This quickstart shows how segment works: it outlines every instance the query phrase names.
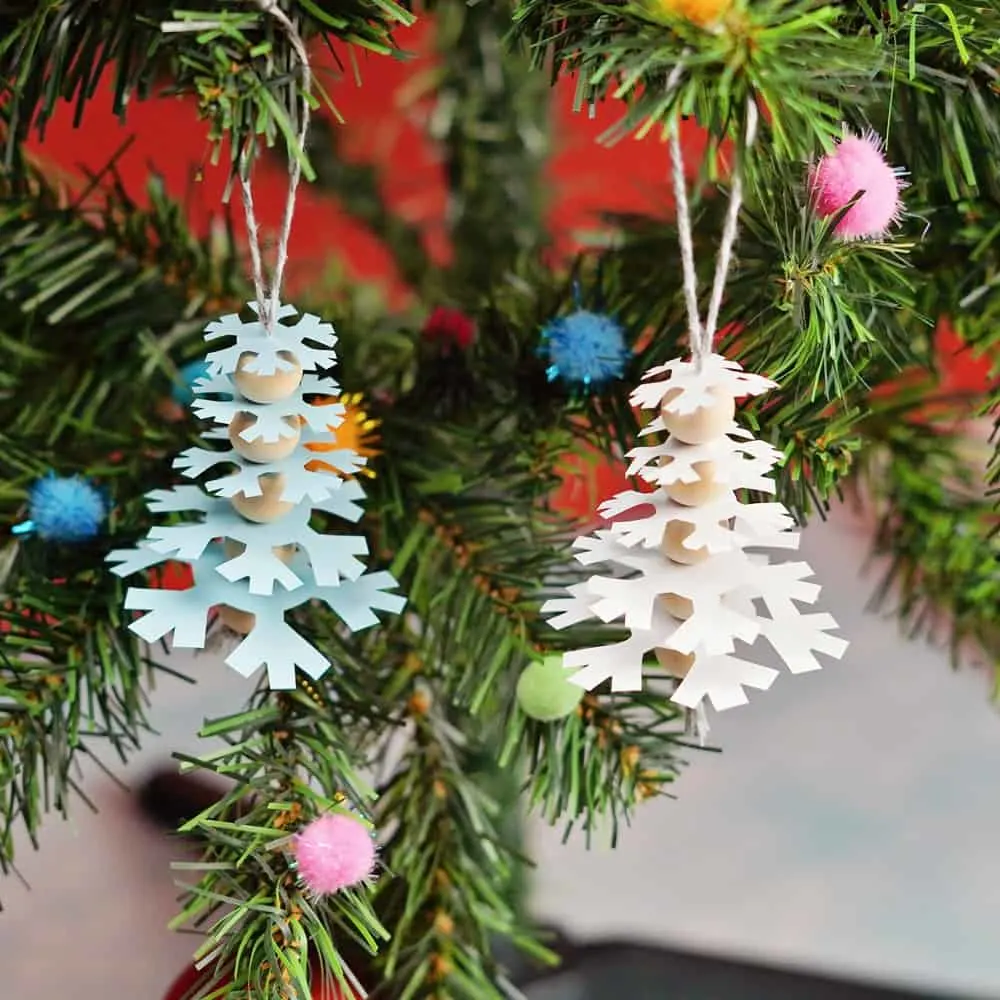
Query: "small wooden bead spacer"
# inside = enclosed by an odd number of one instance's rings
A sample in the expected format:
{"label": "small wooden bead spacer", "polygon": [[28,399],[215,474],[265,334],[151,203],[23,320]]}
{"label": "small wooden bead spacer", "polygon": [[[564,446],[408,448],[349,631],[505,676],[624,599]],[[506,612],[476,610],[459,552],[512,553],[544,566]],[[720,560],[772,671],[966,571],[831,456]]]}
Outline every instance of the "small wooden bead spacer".
{"label": "small wooden bead spacer", "polygon": [[661,404],[661,414],[666,429],[672,436],[685,443],[692,444],[704,444],[724,436],[733,421],[736,410],[736,400],[731,394],[712,387],[708,391],[713,402],[708,406],[698,408],[688,414],[678,414],[669,411],[668,406],[681,392],[681,388],[673,388],[666,393]]}
{"label": "small wooden bead spacer", "polygon": [[253,414],[241,410],[233,418],[227,431],[230,443],[236,452],[248,461],[262,463],[279,461],[290,456],[298,445],[301,437],[301,424],[297,417],[292,416],[283,418],[285,423],[292,432],[290,436],[281,436],[275,441],[265,442],[261,436],[250,442],[241,436],[242,432],[253,426],[257,419]]}
{"label": "small wooden bead spacer", "polygon": [[[290,564],[295,555],[298,550],[298,546],[293,543],[280,546],[276,546],[272,548],[273,554],[279,558],[286,565]],[[246,548],[245,544],[236,540],[227,538],[224,542],[224,551],[227,558],[231,559],[236,558],[242,554]]]}
{"label": "small wooden bead spacer", "polygon": [[295,508],[295,504],[281,499],[286,483],[285,475],[268,473],[257,477],[262,491],[261,496],[249,497],[242,491],[231,498],[233,506],[245,519],[258,523],[271,523]]}
{"label": "small wooden bead spacer", "polygon": [[655,648],[655,655],[660,665],[669,675],[679,678],[684,678],[694,664],[695,658],[694,654],[683,654],[676,651],[664,648]]}
{"label": "small wooden bead spacer", "polygon": [[690,599],[676,594],[669,593],[660,596],[659,600],[667,612],[675,618],[682,620],[686,620],[691,617],[694,611],[693,603]]}
{"label": "small wooden bead spacer", "polygon": [[706,546],[696,549],[686,548],[683,543],[695,530],[695,525],[685,521],[675,519],[668,522],[666,527],[661,545],[661,551],[674,562],[686,565],[692,565],[700,563],[709,558],[709,552]]}
{"label": "small wooden bead spacer", "polygon": [[249,400],[263,404],[276,402],[288,398],[298,389],[302,378],[303,370],[297,358],[290,351],[279,351],[278,358],[290,364],[291,368],[287,370],[279,368],[272,374],[263,375],[246,370],[246,365],[258,356],[250,352],[243,352],[237,363],[237,370],[232,374],[233,381],[240,393]]}
{"label": "small wooden bead spacer", "polygon": [[255,616],[254,614],[223,605],[218,608],[218,618],[224,626],[233,632],[240,635],[247,635],[253,630],[255,623]]}
{"label": "small wooden bead spacer", "polygon": [[692,463],[691,469],[700,477],[695,482],[689,483],[676,482],[666,487],[666,492],[670,499],[679,504],[686,506],[701,506],[718,498],[727,488],[725,484],[720,483],[715,480],[716,466],[715,462],[707,460]]}

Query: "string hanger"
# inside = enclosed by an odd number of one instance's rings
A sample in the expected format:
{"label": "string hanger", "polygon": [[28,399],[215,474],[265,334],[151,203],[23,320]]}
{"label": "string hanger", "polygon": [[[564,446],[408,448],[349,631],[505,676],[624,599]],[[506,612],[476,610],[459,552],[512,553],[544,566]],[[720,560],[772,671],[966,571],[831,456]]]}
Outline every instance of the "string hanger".
{"label": "string hanger", "polygon": [[[716,265],[708,309],[704,323],[701,319],[698,298],[698,286],[694,255],[691,215],[687,194],[685,171],[677,121],[670,128],[669,141],[672,164],[672,181],[676,207],[676,218],[680,250],[684,293],[692,357],[697,362],[701,362],[711,354],[724,292],[738,231],[739,214],[743,199],[743,175],[738,159],[733,170],[728,208],[717,254]],[[752,98],[747,105],[746,136],[746,148],[750,147],[755,139],[758,123],[758,110]],[[678,65],[668,82],[668,88],[676,87],[680,76]]]}
{"label": "string hanger", "polygon": [[252,163],[251,152],[253,142],[247,142],[240,159],[239,179],[246,220],[253,281],[259,316],[266,331],[272,334],[279,310],[281,289],[288,258],[288,247],[305,152],[311,109],[310,97],[313,79],[311,66],[305,43],[292,20],[279,5],[277,0],[255,0],[261,11],[273,17],[282,26],[300,62],[300,73],[303,95],[301,116],[296,141],[298,156],[289,157],[289,185],[275,253],[275,260],[269,283],[265,275],[258,220],[256,216],[250,175]]}

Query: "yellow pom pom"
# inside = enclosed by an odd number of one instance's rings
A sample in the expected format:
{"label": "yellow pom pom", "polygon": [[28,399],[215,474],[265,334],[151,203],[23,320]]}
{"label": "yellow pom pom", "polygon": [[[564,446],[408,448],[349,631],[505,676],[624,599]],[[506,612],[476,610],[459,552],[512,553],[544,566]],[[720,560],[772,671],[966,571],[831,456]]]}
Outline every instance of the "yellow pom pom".
{"label": "yellow pom pom", "polygon": [[717,23],[732,5],[732,0],[645,0],[646,5],[652,13],[667,14],[681,17],[703,27],[707,27]]}

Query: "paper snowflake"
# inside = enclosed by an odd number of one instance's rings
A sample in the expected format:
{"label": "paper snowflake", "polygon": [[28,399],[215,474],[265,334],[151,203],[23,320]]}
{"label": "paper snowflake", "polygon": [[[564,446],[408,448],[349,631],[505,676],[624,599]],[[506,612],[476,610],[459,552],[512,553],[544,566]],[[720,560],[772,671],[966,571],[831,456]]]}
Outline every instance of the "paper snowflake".
{"label": "paper snowflake", "polygon": [[[244,354],[255,355],[243,369],[263,376],[289,369],[288,353],[308,372],[333,368],[336,362],[334,328],[307,314],[291,327],[278,322],[270,336],[259,322],[244,324],[234,315],[208,325],[206,340],[229,335],[236,343],[207,354],[208,375],[194,383],[194,413],[218,425],[203,436],[209,441],[226,441],[226,446],[212,449],[192,448],[179,455],[174,464],[187,478],[198,479],[220,465],[234,470],[204,483],[148,493],[150,510],[159,513],[186,512],[196,519],[154,527],[138,547],[109,553],[114,573],[122,577],[147,570],[169,559],[190,563],[195,583],[185,591],[130,588],[125,609],[145,612],[129,628],[150,643],[173,632],[175,647],[204,648],[211,608],[222,605],[253,615],[253,626],[225,662],[246,677],[264,666],[272,689],[294,688],[296,667],[316,679],[330,667],[330,661],[285,622],[287,611],[316,599],[325,603],[355,632],[378,624],[377,611],[400,613],[406,601],[394,592],[396,581],[386,572],[366,572],[367,543],[361,535],[323,534],[310,525],[312,513],[320,510],[352,523],[361,519],[363,491],[356,479],[343,478],[363,468],[366,459],[349,449],[324,453],[324,461],[345,475],[307,468],[316,455],[304,446],[326,438],[342,417],[342,405],[312,405],[306,397],[336,395],[340,388],[332,378],[305,374],[293,395],[274,403],[258,404],[242,398],[231,377]],[[238,414],[249,414],[255,421],[239,435],[246,441],[274,442],[302,430],[299,442],[289,457],[268,463],[249,461],[228,445],[228,426]],[[296,506],[267,524],[248,521],[235,510],[229,498],[261,496],[261,475],[283,476],[280,500]],[[282,306],[279,321],[296,315],[292,306]],[[230,555],[219,542],[237,543]]]}
{"label": "paper snowflake", "polygon": [[[585,566],[607,565],[613,572],[592,576],[542,606],[554,628],[562,629],[595,618],[606,623],[621,622],[632,634],[622,642],[572,651],[563,656],[575,682],[590,690],[609,680],[613,691],[641,690],[648,655],[659,649],[694,658],[672,696],[675,703],[697,709],[706,697],[718,711],[748,702],[744,688],[768,689],[778,672],[737,653],[738,647],[765,638],[793,674],[821,668],[816,653],[841,658],[848,643],[828,633],[837,626],[829,614],[804,614],[799,606],[816,602],[820,589],[805,562],[772,563],[755,549],[796,549],[800,540],[791,515],[779,502],[742,503],[735,491],[776,492],[770,474],[780,460],[780,452],[732,424],[727,432],[704,444],[688,444],[669,436],[661,443],[633,448],[628,472],[656,488],[653,492],[622,491],[599,508],[611,526],[576,540],[576,560]],[[701,366],[677,361],[651,370],[633,396],[634,405],[684,415],[710,405],[716,394],[757,395],[774,386],[768,379],[742,372],[737,364],[714,355]],[[666,495],[669,487],[699,481],[696,464],[711,463],[716,491],[697,505],[680,504]],[[686,525],[682,547],[702,555],[690,564],[675,561],[662,551],[665,532],[672,521]],[[663,599],[669,595],[687,601],[688,617],[676,618]],[[667,430],[662,413],[642,432],[645,436]]]}

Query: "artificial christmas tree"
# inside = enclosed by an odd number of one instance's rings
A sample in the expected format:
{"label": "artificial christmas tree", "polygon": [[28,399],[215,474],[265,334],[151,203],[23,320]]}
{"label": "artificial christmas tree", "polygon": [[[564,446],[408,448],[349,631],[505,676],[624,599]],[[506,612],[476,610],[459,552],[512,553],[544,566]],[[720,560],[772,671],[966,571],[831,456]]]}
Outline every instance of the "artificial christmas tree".
{"label": "artificial christmas tree", "polygon": [[[0,129],[5,149],[0,245],[4,518],[10,532],[5,554],[0,762],[4,869],[13,863],[14,832],[72,804],[77,759],[103,740],[124,757],[142,742],[147,691],[158,657],[135,636],[186,638],[180,608],[219,604],[219,641],[247,674],[267,663],[276,677],[203,731],[226,746],[184,766],[224,775],[232,786],[181,827],[202,850],[177,919],[203,932],[201,995],[309,999],[325,982],[386,997],[499,999],[507,988],[496,939],[532,946],[532,930],[511,889],[520,862],[504,829],[511,781],[546,818],[594,833],[603,817],[626,818],[674,779],[689,750],[684,689],[704,664],[734,653],[691,640],[705,588],[646,587],[672,620],[630,662],[650,683],[607,686],[618,660],[575,695],[553,669],[627,638],[610,614],[554,631],[541,610],[570,588],[592,587],[570,549],[582,526],[550,502],[568,454],[585,444],[617,462],[637,444],[646,390],[667,401],[662,429],[688,414],[675,393],[687,364],[735,365],[781,388],[725,403],[704,444],[678,430],[630,471],[698,512],[702,539],[665,532],[668,560],[739,535],[741,510],[775,511],[758,475],[727,478],[722,498],[685,492],[737,455],[776,469],[775,501],[801,523],[850,484],[875,503],[901,614],[916,628],[943,621],[957,653],[972,639],[995,658],[1000,610],[995,512],[979,471],[955,448],[957,422],[997,404],[997,387],[953,390],[941,372],[935,325],[948,321],[963,348],[996,358],[1000,125],[995,77],[999,0],[930,5],[799,0],[617,4],[570,0],[402,5],[386,0],[206,0],[196,12],[161,5],[21,2],[0,10]],[[75,191],[26,148],[55,115],[74,114],[79,129],[102,101],[123,117],[160,91],[182,96],[208,125],[205,174],[216,160],[253,220],[251,182],[269,162],[291,171],[282,188],[332,192],[384,241],[412,298],[375,304],[345,281],[293,288],[303,314],[323,316],[338,330],[338,385],[316,378],[297,344],[257,371],[237,338],[285,336],[279,291],[296,276],[290,208],[277,238],[277,274],[266,284],[257,224],[193,232],[156,176],[139,205],[110,172]],[[578,111],[614,104],[622,112],[605,141],[642,138],[641,155],[681,171],[679,121],[699,129],[707,150],[673,216],[609,216],[599,242],[567,260],[544,226],[545,74],[575,81]],[[340,152],[340,136],[367,123],[334,124],[329,76],[339,64],[370,80],[407,47],[406,27],[418,19],[434,25],[434,65],[416,76],[408,111],[436,144],[446,186],[445,240],[386,210],[376,176]],[[378,845],[377,877],[316,898],[299,876],[293,845],[308,825],[336,815],[371,824]],[[175,455],[232,465],[238,513],[199,490],[182,494],[215,522],[160,525],[143,498],[179,496]],[[143,587],[141,608],[106,567],[149,537],[161,552],[196,562],[174,596]],[[335,541],[400,594],[361,630],[331,596],[352,575],[326,558]],[[367,464],[327,448],[348,393],[360,393],[381,437]],[[764,612],[745,608],[760,592],[729,595],[765,634],[803,615],[792,606],[813,592],[789,583]],[[243,311],[229,323],[231,364],[191,379],[206,325]],[[325,502],[367,495],[359,528],[323,516]],[[277,608],[293,657],[276,641],[240,646]],[[205,427],[162,406],[187,378]],[[282,370],[297,395],[292,410],[253,381]],[[721,248],[703,323],[696,289]],[[295,583],[323,578],[323,601],[295,600]],[[154,631],[130,608],[174,610]],[[636,537],[614,509],[606,540]],[[330,495],[299,512],[307,482]],[[294,523],[262,520],[264,497]],[[596,599],[633,582],[611,574]],[[682,463],[680,445],[709,450]]]}

